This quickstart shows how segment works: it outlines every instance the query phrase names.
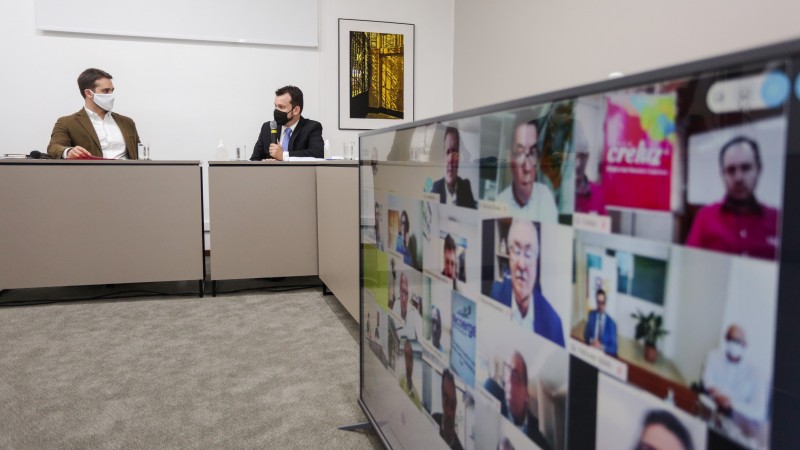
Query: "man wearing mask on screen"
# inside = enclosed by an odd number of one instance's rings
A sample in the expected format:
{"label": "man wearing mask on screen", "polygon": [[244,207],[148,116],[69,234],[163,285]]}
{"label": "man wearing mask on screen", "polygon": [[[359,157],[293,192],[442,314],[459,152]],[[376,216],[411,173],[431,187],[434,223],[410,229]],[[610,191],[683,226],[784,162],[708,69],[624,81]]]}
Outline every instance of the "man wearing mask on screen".
{"label": "man wearing mask on screen", "polygon": [[138,159],[138,148],[139,138],[134,121],[127,117],[111,112],[114,104],[114,87],[111,75],[99,69],[89,68],[80,74],[77,81],[80,93],[84,99],[84,108],[74,114],[59,118],[53,129],[47,151],[51,158],[78,159],[93,157],[111,159]]}
{"label": "man wearing mask on screen", "polygon": [[747,337],[743,328],[735,323],[728,327],[725,335],[724,350],[712,350],[707,357],[703,373],[702,380],[705,393],[713,400],[718,414],[732,419],[745,435],[751,435],[756,429],[756,425],[765,417],[766,407],[764,392],[765,388],[762,384],[755,367],[744,359],[747,346]]}
{"label": "man wearing mask on screen", "polygon": [[498,195],[496,201],[507,204],[512,214],[540,222],[549,222],[554,223],[558,221],[558,212],[553,194],[546,185],[536,180],[539,157],[538,137],[539,121],[533,120],[516,124],[510,156],[510,165],[512,181],[510,185]]}
{"label": "man wearing mask on screen", "polygon": [[539,229],[532,221],[520,219],[513,219],[508,232],[509,273],[500,281],[494,281],[489,296],[511,309],[511,317],[512,321],[538,334],[563,347],[565,344],[561,320],[557,313],[542,293],[541,282],[539,274],[540,261]]}
{"label": "man wearing mask on screen", "polygon": [[264,123],[250,159],[252,161],[258,161],[267,159],[284,160],[285,154],[291,157],[305,157],[324,158],[324,144],[322,136],[322,126],[319,122],[302,117],[303,105],[303,92],[296,86],[285,86],[275,91],[274,110],[273,114],[276,127],[277,143],[271,141],[273,131],[269,122]]}
{"label": "man wearing mask on screen", "polygon": [[778,210],[759,202],[755,196],[755,190],[761,174],[762,164],[758,143],[751,139],[741,135],[732,139],[722,146],[719,155],[720,172],[726,191],[725,197],[722,201],[705,206],[696,215],[686,242],[688,246],[698,247],[723,252],[769,259],[774,259],[776,255],[777,241]]}

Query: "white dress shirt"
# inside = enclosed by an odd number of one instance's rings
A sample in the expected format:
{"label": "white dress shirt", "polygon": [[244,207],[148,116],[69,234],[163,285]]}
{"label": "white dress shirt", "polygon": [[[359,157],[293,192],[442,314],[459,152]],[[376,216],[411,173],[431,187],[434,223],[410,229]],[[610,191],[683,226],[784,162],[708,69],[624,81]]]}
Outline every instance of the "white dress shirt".
{"label": "white dress shirt", "polygon": [[96,132],[104,158],[109,159],[127,159],[126,145],[121,131],[110,112],[106,113],[104,118],[100,118],[100,116],[87,108],[85,108],[88,116]]}
{"label": "white dress shirt", "polygon": [[515,295],[512,291],[512,297],[511,301],[512,305],[511,316],[512,321],[517,324],[528,330],[533,330],[533,321],[534,317],[533,306],[533,295],[531,295],[527,312],[524,316],[518,307],[515,297]]}
{"label": "white dress shirt", "polygon": [[524,207],[518,204],[513,194],[513,187],[511,184],[497,196],[496,202],[504,203],[508,205],[510,213],[515,216],[532,220],[537,222],[558,223],[558,213],[554,197],[549,188],[544,184],[535,181],[531,196]]}
{"label": "white dress shirt", "polygon": [[735,363],[729,360],[723,351],[713,350],[708,355],[705,366],[702,379],[706,388],[713,388],[730,398],[733,410],[753,420],[763,420],[766,413],[765,391],[766,387],[760,380],[754,367],[745,361]]}
{"label": "white dress shirt", "polygon": [[446,204],[451,205],[456,205],[457,197],[456,192],[457,194],[457,189],[452,195],[446,185],[444,187],[445,192]]}

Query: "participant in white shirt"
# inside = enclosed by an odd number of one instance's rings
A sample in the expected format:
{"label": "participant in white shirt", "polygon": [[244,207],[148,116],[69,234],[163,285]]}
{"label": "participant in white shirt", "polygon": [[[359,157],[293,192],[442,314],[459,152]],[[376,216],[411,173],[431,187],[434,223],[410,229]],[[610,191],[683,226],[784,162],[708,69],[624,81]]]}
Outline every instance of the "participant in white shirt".
{"label": "participant in white shirt", "polygon": [[747,344],[745,331],[740,325],[732,324],[726,332],[724,350],[712,350],[707,357],[703,373],[702,381],[706,392],[713,400],[717,407],[717,411],[725,415],[743,418],[752,421],[760,421],[764,419],[766,412],[765,388],[754,366],[743,359]]}
{"label": "participant in white shirt", "polygon": [[512,180],[511,184],[497,196],[496,201],[507,204],[512,215],[540,222],[549,222],[554,223],[558,221],[558,212],[553,194],[547,186],[536,181],[536,173],[539,155],[538,144],[538,122],[534,120],[527,122],[522,122],[516,126],[510,155]]}

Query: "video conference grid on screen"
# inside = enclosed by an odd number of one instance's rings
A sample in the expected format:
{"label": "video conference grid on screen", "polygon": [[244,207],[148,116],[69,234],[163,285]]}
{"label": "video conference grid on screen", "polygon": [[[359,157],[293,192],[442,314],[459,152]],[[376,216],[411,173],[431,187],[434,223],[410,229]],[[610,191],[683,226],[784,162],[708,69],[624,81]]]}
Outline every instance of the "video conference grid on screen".
{"label": "video conference grid on screen", "polygon": [[[363,378],[362,397],[388,443],[395,448],[578,449],[567,441],[568,421],[590,422],[589,447],[623,449],[670,449],[741,448],[769,448],[781,208],[790,97],[800,93],[787,59],[646,85],[363,136],[361,177],[363,217],[374,214],[374,221],[362,225]],[[571,360],[590,366],[592,376],[570,375]]]}

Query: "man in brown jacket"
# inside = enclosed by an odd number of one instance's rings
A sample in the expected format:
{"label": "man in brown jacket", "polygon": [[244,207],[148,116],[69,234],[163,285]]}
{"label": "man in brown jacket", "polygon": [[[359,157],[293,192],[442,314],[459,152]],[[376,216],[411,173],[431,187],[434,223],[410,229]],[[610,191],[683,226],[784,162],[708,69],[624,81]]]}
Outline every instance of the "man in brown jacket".
{"label": "man in brown jacket", "polygon": [[94,157],[110,159],[139,159],[137,146],[140,141],[133,119],[111,112],[114,101],[114,88],[111,75],[99,69],[89,68],[78,76],[78,86],[85,103],[83,108],[75,114],[59,118],[55,124],[47,150],[52,158],[76,159]]}

